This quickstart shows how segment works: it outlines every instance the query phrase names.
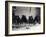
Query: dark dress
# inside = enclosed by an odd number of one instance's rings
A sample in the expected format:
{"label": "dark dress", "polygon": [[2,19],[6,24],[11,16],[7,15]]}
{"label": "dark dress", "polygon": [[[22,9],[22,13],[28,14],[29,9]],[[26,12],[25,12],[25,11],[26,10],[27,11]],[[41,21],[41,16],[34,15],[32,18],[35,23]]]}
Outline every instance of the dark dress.
{"label": "dark dress", "polygon": [[32,24],[33,22],[33,17],[31,16],[29,16],[29,24]]}

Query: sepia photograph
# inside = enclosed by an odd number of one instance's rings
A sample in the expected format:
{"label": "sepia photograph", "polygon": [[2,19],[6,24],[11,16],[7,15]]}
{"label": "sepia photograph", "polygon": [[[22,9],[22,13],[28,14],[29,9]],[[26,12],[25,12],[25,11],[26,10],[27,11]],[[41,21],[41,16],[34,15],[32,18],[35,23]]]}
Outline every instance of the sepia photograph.
{"label": "sepia photograph", "polygon": [[45,4],[44,3],[36,2],[24,2],[20,1],[22,2],[18,1],[6,1],[5,4],[5,35],[8,36],[12,36],[25,35],[34,35],[39,34],[37,35],[41,34],[45,34]]}

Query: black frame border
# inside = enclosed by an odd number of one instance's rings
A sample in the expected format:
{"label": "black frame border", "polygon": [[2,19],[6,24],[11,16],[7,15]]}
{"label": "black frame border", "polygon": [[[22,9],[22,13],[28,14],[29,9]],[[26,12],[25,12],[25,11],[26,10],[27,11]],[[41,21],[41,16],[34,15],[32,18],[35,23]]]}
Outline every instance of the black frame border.
{"label": "black frame border", "polygon": [[[24,35],[32,35],[41,34],[45,34],[45,3],[37,2],[31,2],[19,1],[5,1],[5,36],[15,36]],[[14,2],[20,3],[24,3],[31,4],[29,3],[34,4],[43,4],[43,18],[44,16],[43,21],[43,32],[41,33],[32,33],[20,34],[11,34],[9,35],[8,32],[8,2],[9,2],[13,3],[11,2],[16,3]]]}

